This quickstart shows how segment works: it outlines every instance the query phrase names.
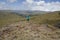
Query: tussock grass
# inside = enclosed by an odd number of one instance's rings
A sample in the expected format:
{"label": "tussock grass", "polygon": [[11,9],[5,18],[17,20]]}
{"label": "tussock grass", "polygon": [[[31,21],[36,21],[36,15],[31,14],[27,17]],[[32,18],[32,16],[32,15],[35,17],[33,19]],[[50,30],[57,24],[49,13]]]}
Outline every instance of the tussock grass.
{"label": "tussock grass", "polygon": [[31,21],[36,23],[41,24],[45,23],[46,25],[46,23],[50,24],[54,24],[58,22],[60,22],[60,16],[59,18],[60,15],[57,13],[46,13],[48,14],[44,14],[40,15],[42,14],[39,15],[39,14],[36,16],[31,17]]}
{"label": "tussock grass", "polygon": [[24,18],[18,15],[10,13],[0,13],[0,26],[3,26],[4,25],[13,23],[18,22],[24,20]]}

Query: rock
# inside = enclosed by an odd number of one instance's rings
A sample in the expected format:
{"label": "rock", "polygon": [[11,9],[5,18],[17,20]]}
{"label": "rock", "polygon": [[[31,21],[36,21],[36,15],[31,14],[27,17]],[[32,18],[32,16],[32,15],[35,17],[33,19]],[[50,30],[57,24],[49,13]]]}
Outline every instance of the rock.
{"label": "rock", "polygon": [[60,28],[60,21],[59,23],[57,23],[53,26]]}

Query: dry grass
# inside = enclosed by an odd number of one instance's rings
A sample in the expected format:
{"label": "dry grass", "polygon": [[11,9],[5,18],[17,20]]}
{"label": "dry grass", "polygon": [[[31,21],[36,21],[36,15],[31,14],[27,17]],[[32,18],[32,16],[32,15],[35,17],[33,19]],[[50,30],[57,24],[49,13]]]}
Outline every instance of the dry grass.
{"label": "dry grass", "polygon": [[0,27],[4,25],[13,23],[18,22],[24,20],[24,18],[20,16],[15,14],[8,13],[4,14],[6,13],[2,13],[0,16]]}
{"label": "dry grass", "polygon": [[[5,17],[5,19],[2,19],[0,20],[0,24],[4,25],[4,24],[6,24],[11,22],[11,23],[14,23],[15,24],[7,25],[1,28],[0,28],[0,40],[60,40],[60,29],[56,28],[54,26],[51,26],[53,24],[57,22],[60,22],[60,17],[59,17],[58,13],[56,13],[55,14],[53,13],[53,14],[43,14],[43,15],[37,15],[37,16],[33,16],[31,17],[30,21],[26,21],[25,18],[22,19],[22,17],[15,15],[14,16],[9,14],[10,15],[9,17]],[[14,22],[17,22],[17,23],[14,23]],[[23,19],[24,21],[22,21]],[[18,22],[19,20],[20,22]],[[48,24],[48,26],[46,24]],[[8,19],[8,20],[7,20]],[[51,25],[50,24],[51,24]]]}
{"label": "dry grass", "polygon": [[60,15],[57,13],[49,13],[51,14],[46,14],[34,16],[31,17],[31,21],[36,23],[41,24],[45,23],[46,25],[46,23],[50,24],[54,24],[58,22],[60,22],[60,16],[59,18]]}
{"label": "dry grass", "polygon": [[[0,30],[0,40],[60,40],[60,28],[59,30],[57,29],[54,31],[52,31],[52,29],[47,27],[45,24],[39,25],[32,23],[24,21],[22,22],[21,22],[14,24],[8,25],[8,27],[2,27]],[[35,27],[35,25],[36,25],[36,26]]]}

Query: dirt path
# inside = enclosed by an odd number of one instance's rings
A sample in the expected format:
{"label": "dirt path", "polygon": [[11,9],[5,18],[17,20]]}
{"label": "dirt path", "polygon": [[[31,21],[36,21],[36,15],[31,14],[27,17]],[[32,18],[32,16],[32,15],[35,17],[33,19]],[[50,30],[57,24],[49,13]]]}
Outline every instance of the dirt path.
{"label": "dirt path", "polygon": [[52,30],[51,28],[47,27],[48,26],[44,24],[40,25],[35,24],[31,22],[30,22],[22,21],[24,22],[19,22],[14,24],[8,25],[5,27],[0,28],[0,40],[60,40],[60,29]]}

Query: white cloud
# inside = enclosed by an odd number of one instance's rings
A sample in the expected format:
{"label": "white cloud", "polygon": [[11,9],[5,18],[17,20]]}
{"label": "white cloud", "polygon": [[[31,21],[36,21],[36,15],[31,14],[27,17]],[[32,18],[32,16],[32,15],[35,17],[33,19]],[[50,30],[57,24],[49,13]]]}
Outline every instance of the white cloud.
{"label": "white cloud", "polygon": [[8,0],[6,1],[12,3],[17,2],[17,0]]}
{"label": "white cloud", "polygon": [[4,2],[0,2],[0,6],[1,5],[7,4]]}
{"label": "white cloud", "polygon": [[2,9],[4,7],[6,3],[4,2],[0,2],[0,9]]}
{"label": "white cloud", "polygon": [[[18,7],[14,6],[10,6],[8,3],[4,2],[0,2],[0,10],[15,10],[20,9]],[[7,2],[14,3],[12,2],[16,2],[16,0],[7,0]]]}
{"label": "white cloud", "polygon": [[33,3],[33,1],[31,0],[26,0],[27,3]]}
{"label": "white cloud", "polygon": [[14,7],[11,8],[11,7],[6,4],[6,2],[0,2],[0,10],[4,10],[13,9]]}
{"label": "white cloud", "polygon": [[[4,2],[0,2],[0,11],[1,9],[12,10],[35,10],[48,11],[60,11],[60,2],[57,1],[57,2],[46,3],[45,1],[41,0],[37,2],[38,1],[31,0],[28,0],[24,1],[22,4],[18,3],[21,5],[15,6],[17,5],[13,5],[11,6]],[[8,0],[6,1],[12,3],[17,2],[17,0]]]}
{"label": "white cloud", "polygon": [[28,10],[35,10],[48,11],[60,11],[60,2],[56,1],[58,2],[45,3],[47,2],[41,0],[38,2],[37,2],[33,0],[27,0],[29,1],[25,0],[27,1],[23,3],[26,7],[27,5]]}
{"label": "white cloud", "polygon": [[38,2],[34,2],[38,5],[46,4],[45,3],[45,1],[40,1]]}

